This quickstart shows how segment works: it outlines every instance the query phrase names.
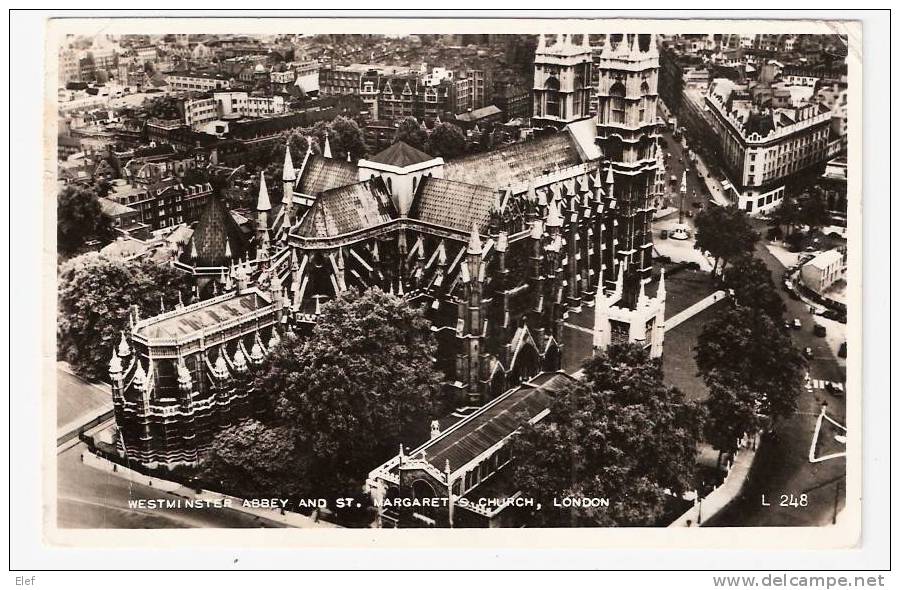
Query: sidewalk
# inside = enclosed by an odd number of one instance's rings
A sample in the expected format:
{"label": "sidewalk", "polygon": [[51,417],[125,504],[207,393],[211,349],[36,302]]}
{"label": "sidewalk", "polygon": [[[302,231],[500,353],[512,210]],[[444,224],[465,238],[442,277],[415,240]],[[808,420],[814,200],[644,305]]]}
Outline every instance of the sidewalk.
{"label": "sidewalk", "polygon": [[715,303],[722,300],[728,295],[724,290],[718,290],[687,308],[678,313],[665,321],[665,331],[671,330],[690,318],[706,309]]}
{"label": "sidewalk", "polygon": [[759,433],[751,437],[746,435],[736,454],[733,464],[729,467],[727,476],[723,482],[709,494],[698,502],[695,499],[695,505],[673,522],[669,527],[680,527],[701,526],[740,495],[747,480],[751,468],[757,453],[759,442]]}

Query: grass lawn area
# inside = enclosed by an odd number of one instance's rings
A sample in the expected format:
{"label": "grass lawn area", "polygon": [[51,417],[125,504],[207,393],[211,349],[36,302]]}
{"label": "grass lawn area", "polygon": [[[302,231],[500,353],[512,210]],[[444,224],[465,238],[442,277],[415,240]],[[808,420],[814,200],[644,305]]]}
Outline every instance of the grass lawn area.
{"label": "grass lawn area", "polygon": [[108,391],[104,391],[102,386],[94,386],[67,372],[57,369],[57,427],[60,427],[112,403],[112,394]]}
{"label": "grass lawn area", "polygon": [[710,321],[727,302],[727,299],[718,302],[669,331],[665,335],[663,360],[664,380],[667,385],[677,387],[683,391],[687,399],[696,400],[702,400],[707,397],[708,391],[706,386],[697,374],[698,371],[694,356],[694,349],[697,339],[705,324]]}

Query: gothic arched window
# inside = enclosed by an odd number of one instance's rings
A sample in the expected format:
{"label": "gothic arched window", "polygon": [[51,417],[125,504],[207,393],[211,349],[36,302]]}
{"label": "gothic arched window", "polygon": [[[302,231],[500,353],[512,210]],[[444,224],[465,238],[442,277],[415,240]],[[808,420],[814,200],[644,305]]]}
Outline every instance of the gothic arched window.
{"label": "gothic arched window", "polygon": [[625,86],[620,82],[616,82],[610,89],[610,122],[614,123],[625,124]]}
{"label": "gothic arched window", "polygon": [[645,114],[649,107],[651,102],[648,96],[650,94],[650,90],[648,85],[645,80],[641,85],[640,91],[642,96],[641,97],[639,115],[639,121],[644,123],[645,119]]}
{"label": "gothic arched window", "polygon": [[559,95],[560,84],[558,79],[554,77],[549,77],[544,85],[545,91],[546,103],[545,114],[548,116],[561,117],[560,100],[560,93]]}

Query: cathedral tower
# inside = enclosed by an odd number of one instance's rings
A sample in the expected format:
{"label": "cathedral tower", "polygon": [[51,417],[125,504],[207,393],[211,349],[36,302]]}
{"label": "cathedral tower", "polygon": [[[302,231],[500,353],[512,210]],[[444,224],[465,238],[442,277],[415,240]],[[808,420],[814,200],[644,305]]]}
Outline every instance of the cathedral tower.
{"label": "cathedral tower", "polygon": [[590,101],[593,84],[592,75],[592,56],[587,34],[582,36],[580,43],[575,43],[572,35],[561,34],[556,36],[555,41],[550,41],[542,33],[535,53],[533,99],[534,127],[545,127],[550,126],[562,129],[566,124],[590,117]]}
{"label": "cathedral tower", "polygon": [[[609,195],[618,209],[618,224],[609,238],[614,245],[614,266],[624,262],[627,276],[635,273],[644,281],[650,274],[652,241],[650,230],[653,214],[653,200],[658,162],[657,84],[659,63],[656,35],[629,34],[609,37],[599,58],[597,88],[597,142],[610,166],[609,174],[614,177],[613,194]],[[611,282],[616,275],[616,269],[607,268],[605,279]],[[633,302],[635,293],[630,293],[625,299]],[[633,282],[626,279],[626,285]]]}

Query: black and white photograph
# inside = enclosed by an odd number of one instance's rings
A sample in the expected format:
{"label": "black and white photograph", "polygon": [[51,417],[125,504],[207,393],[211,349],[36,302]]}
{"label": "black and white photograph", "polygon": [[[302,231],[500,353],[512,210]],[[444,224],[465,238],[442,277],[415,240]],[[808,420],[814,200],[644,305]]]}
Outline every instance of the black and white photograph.
{"label": "black and white photograph", "polygon": [[[664,571],[712,572],[690,587],[885,587],[880,571],[890,521],[889,226],[888,70],[869,67],[890,36],[859,11],[674,11],[385,10],[33,11],[31,34],[10,27],[10,316],[10,583],[46,588],[56,570],[399,570],[576,569],[655,573],[654,583],[681,589]],[[861,576],[817,578],[790,575],[841,568]],[[118,577],[137,590],[160,580]],[[258,587],[296,587],[259,578]],[[749,577],[718,576],[728,570],[751,572]]]}
{"label": "black and white photograph", "polygon": [[62,22],[55,59],[56,151],[56,529],[281,528],[829,527],[859,515],[847,509],[847,401],[860,398],[848,373],[851,280],[848,218],[861,207],[848,158],[853,60],[859,60],[858,29],[841,22],[820,33],[744,32],[665,33],[560,24],[555,32],[338,34],[262,33],[68,33]]}

